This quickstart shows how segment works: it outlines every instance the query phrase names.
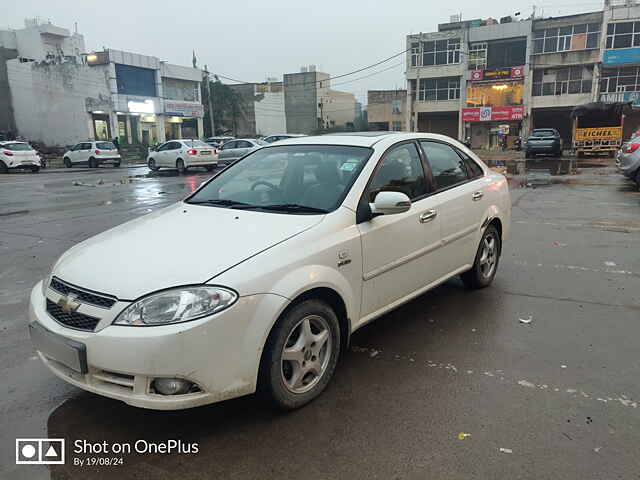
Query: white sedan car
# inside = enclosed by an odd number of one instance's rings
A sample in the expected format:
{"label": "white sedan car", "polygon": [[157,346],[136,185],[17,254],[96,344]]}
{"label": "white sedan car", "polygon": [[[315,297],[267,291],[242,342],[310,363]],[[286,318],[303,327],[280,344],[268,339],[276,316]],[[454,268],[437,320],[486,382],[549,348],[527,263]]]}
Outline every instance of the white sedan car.
{"label": "white sedan car", "polygon": [[66,168],[70,168],[76,165],[85,165],[91,168],[96,168],[103,164],[110,164],[117,168],[121,166],[121,157],[114,143],[107,141],[91,141],[79,142],[63,155],[63,162]]}
{"label": "white sedan car", "polygon": [[37,152],[26,142],[14,141],[5,141],[0,143],[0,173],[6,173],[10,170],[28,169],[35,173],[39,171],[42,165],[41,160]]}
{"label": "white sedan car", "polygon": [[[29,312],[31,337],[42,361],[60,378],[85,390],[149,409],[184,409],[249,394],[259,389],[284,410],[298,408],[318,396],[329,382],[353,331],[457,275],[470,288],[483,288],[492,283],[510,224],[510,198],[506,178],[493,172],[459,142],[438,134],[374,133],[289,139],[257,150],[203,184],[195,193],[173,206],[118,226],[74,246],[55,263],[50,274],[35,286],[31,294]],[[225,254],[202,255],[203,251],[221,251]]]}
{"label": "white sedan car", "polygon": [[168,168],[177,169],[180,174],[185,173],[189,167],[203,167],[210,171],[214,169],[218,164],[218,160],[214,148],[206,143],[199,140],[187,139],[167,141],[156,149],[150,152],[147,159],[148,168],[152,171],[156,171],[163,167]]}

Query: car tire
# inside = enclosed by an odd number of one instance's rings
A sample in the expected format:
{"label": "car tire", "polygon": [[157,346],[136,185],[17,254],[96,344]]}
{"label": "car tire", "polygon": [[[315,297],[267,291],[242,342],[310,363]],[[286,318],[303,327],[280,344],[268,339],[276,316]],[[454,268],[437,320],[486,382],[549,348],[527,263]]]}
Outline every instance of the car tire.
{"label": "car tire", "polygon": [[0,159],[0,173],[8,173],[8,168],[6,164],[2,161]]}
{"label": "car tire", "polygon": [[526,150],[525,153],[525,158],[528,159],[532,158],[532,155],[530,151]]}
{"label": "car tire", "polygon": [[179,174],[185,174],[187,170],[187,166],[186,168],[184,162],[182,159],[178,159],[176,162],[176,168]]}
{"label": "car tire", "polygon": [[278,408],[284,410],[292,410],[302,407],[319,396],[331,380],[339,358],[341,343],[339,322],[334,310],[322,300],[309,299],[293,305],[279,319],[269,335],[261,361],[259,390]]}
{"label": "car tire", "polygon": [[636,173],[635,177],[635,181],[637,186],[638,191],[640,191],[640,167]]}
{"label": "car tire", "polygon": [[97,168],[97,163],[95,158],[91,157],[90,159],[89,157],[88,164],[89,168]]}
{"label": "car tire", "polygon": [[68,157],[66,157],[63,159],[63,163],[66,168],[72,168],[72,163]]}
{"label": "car tire", "polygon": [[460,275],[462,281],[467,288],[472,289],[479,289],[487,287],[493,282],[497,271],[502,247],[499,233],[494,225],[489,225],[484,231],[478,248],[473,267],[468,271]]}
{"label": "car tire", "polygon": [[32,173],[39,173],[40,169],[40,167],[36,166],[34,167],[32,167],[31,170]]}
{"label": "car tire", "polygon": [[152,158],[151,157],[148,161],[148,168],[152,171],[154,172],[159,170],[159,169],[156,165],[155,160]]}
{"label": "car tire", "polygon": [[207,172],[209,172],[213,171],[215,167],[213,166],[207,166],[206,169]]}
{"label": "car tire", "polygon": [[120,168],[121,164],[121,162],[114,163],[114,168]]}

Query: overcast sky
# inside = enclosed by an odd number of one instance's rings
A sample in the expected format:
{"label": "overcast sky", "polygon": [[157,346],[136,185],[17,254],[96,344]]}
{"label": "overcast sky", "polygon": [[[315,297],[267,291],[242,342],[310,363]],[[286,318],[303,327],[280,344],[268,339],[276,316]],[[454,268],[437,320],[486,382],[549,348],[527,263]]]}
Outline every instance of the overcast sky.
{"label": "overcast sky", "polygon": [[[327,0],[316,2],[293,0],[250,1],[188,0],[184,1],[112,0],[108,2],[91,0],[4,0],[4,6],[1,27],[21,28],[25,18],[38,16],[43,20],[71,29],[76,21],[80,33],[84,34],[88,50],[111,48],[156,56],[171,63],[190,65],[194,48],[201,68],[206,63],[211,71],[245,81],[264,81],[268,77],[282,78],[283,73],[298,72],[302,65],[314,64],[321,70],[333,76],[343,74],[371,64],[404,50],[406,34],[435,31],[438,23],[447,22],[452,14],[462,13],[464,19],[493,17],[498,18],[520,11],[525,17],[530,15],[533,2],[525,0],[508,2],[484,0]],[[402,56],[379,66],[333,82],[333,88],[354,93],[359,101],[366,103],[366,90],[371,89],[404,88]],[[556,16],[600,9],[602,1],[553,1],[537,2],[538,9],[543,8],[545,16]],[[383,73],[360,80],[352,80],[386,69]]]}

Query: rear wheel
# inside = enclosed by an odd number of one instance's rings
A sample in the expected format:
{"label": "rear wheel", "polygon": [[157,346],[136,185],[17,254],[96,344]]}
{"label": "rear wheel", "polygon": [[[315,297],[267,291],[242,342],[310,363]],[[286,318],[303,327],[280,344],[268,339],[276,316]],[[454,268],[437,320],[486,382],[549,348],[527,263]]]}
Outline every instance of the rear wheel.
{"label": "rear wheel", "polygon": [[640,191],[640,167],[636,173],[635,180],[635,181],[637,185],[638,191]]}
{"label": "rear wheel", "polygon": [[2,161],[0,159],[0,173],[8,173],[8,168],[6,164]]}
{"label": "rear wheel", "polygon": [[206,170],[209,172],[213,171],[215,167],[213,166],[206,166]]}
{"label": "rear wheel", "polygon": [[97,168],[97,162],[95,158],[91,157],[92,158],[89,158],[88,164],[90,168]]}
{"label": "rear wheel", "polygon": [[182,159],[178,159],[176,163],[176,169],[177,169],[179,174],[182,174],[186,173],[187,168],[186,168],[183,160]]}
{"label": "rear wheel", "polygon": [[494,225],[489,225],[484,232],[478,249],[472,269],[460,275],[461,279],[467,288],[474,289],[480,289],[489,286],[493,281],[497,271],[501,249],[501,241],[499,233]]}
{"label": "rear wheel", "polygon": [[262,389],[279,408],[286,410],[296,409],[312,401],[325,389],[332,377],[340,354],[340,330],[337,316],[330,306],[320,300],[310,299],[301,302],[291,308],[279,319],[269,336],[262,359],[260,380]]}
{"label": "rear wheel", "polygon": [[151,157],[148,161],[148,168],[152,171],[157,171],[158,169],[158,167],[157,167],[154,159],[152,158]]}
{"label": "rear wheel", "polygon": [[72,163],[68,157],[65,157],[63,160],[64,166],[67,168],[72,168]]}
{"label": "rear wheel", "polygon": [[532,158],[532,155],[530,151],[526,150],[525,153],[525,158],[528,158],[526,159]]}
{"label": "rear wheel", "polygon": [[114,168],[119,168],[121,166],[121,162],[116,162],[118,163],[114,163]]}
{"label": "rear wheel", "polygon": [[35,166],[31,168],[31,172],[34,173],[39,173],[40,167],[36,166]]}

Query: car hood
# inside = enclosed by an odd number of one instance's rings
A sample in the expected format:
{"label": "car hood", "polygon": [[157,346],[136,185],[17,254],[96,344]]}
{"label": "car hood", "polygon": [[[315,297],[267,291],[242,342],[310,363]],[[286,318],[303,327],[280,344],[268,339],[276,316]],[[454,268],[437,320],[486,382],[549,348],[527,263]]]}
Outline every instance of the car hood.
{"label": "car hood", "polygon": [[181,203],[123,224],[80,243],[65,253],[54,266],[53,275],[64,281],[83,288],[115,296],[122,300],[131,300],[155,291],[177,286],[203,283],[243,261],[316,225],[322,221],[323,215],[294,215],[237,210]]}

